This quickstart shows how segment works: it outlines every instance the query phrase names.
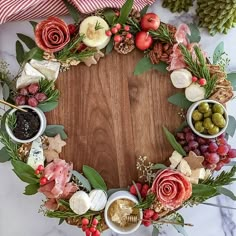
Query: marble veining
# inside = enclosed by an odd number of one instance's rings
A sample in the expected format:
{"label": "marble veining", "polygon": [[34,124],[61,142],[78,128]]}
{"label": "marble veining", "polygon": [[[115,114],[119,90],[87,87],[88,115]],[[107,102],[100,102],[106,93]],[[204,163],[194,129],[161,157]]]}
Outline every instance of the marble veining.
{"label": "marble veining", "polygon": [[[39,208],[42,203],[43,196],[39,194],[30,197],[23,194],[25,184],[18,179],[12,171],[11,163],[0,163],[0,184],[1,188],[0,195],[0,236],[81,236],[85,234],[76,227],[71,226],[64,223],[58,227],[58,220],[44,217],[42,213],[38,213]],[[205,205],[200,205],[192,208],[181,209],[180,213],[184,216],[186,223],[192,223],[195,227],[187,227],[186,230],[189,236],[236,236],[236,211],[231,209],[218,208]],[[28,22],[11,22],[0,26],[0,59],[6,60],[10,65],[11,74],[15,75],[19,69],[15,58],[15,49],[16,33],[20,32],[28,35],[33,36],[32,28]],[[211,57],[215,47],[221,41],[225,41],[225,50],[231,59],[229,66],[229,71],[236,71],[236,60],[235,56],[236,46],[235,42],[236,32],[236,28],[230,31],[228,35],[218,35],[212,37],[203,29],[201,29],[202,37],[201,44],[204,50],[208,52],[209,57]],[[183,22],[188,23],[196,22],[194,11],[192,7],[189,13],[173,14],[160,6],[162,1],[158,1],[150,7],[148,11],[156,12],[161,17],[162,21],[177,25]],[[236,208],[236,203],[224,196],[220,196],[209,200],[208,202],[224,206],[228,206]],[[175,236],[179,235],[172,226],[164,226],[160,231],[160,236]],[[141,228],[131,236],[152,236],[152,228],[139,227]],[[236,101],[228,103],[228,109],[231,115],[236,116]],[[120,236],[117,234],[108,230],[102,234],[105,236]],[[229,143],[236,147],[236,140],[231,138]],[[232,191],[236,192],[236,184],[230,186]],[[69,16],[63,18],[68,22],[72,22]],[[2,96],[1,89],[0,90],[0,96]]]}

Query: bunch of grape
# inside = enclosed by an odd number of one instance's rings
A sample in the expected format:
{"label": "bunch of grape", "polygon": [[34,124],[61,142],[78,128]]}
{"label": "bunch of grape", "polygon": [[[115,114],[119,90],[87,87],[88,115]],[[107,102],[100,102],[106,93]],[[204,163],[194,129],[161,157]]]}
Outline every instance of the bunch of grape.
{"label": "bunch of grape", "polygon": [[185,127],[182,132],[177,133],[176,136],[176,140],[180,143],[184,150],[188,153],[192,150],[196,155],[205,157],[203,164],[205,168],[218,171],[226,164],[230,162],[232,158],[236,158],[236,149],[232,149],[230,145],[228,144],[224,134],[223,134],[216,138],[212,139],[206,139],[201,137],[194,134],[190,127]]}
{"label": "bunch of grape", "polygon": [[45,101],[47,98],[46,94],[42,92],[40,92],[40,87],[38,83],[34,83],[24,88],[22,88],[18,91],[18,95],[16,97],[15,101],[16,105],[28,105],[33,107],[37,107],[39,103]]}

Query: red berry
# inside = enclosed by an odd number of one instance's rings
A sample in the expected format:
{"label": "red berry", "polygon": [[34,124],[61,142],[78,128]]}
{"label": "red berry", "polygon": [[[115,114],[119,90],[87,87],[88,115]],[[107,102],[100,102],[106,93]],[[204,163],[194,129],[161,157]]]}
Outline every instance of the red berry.
{"label": "red berry", "polygon": [[122,39],[120,35],[115,35],[114,38],[115,43],[116,42],[120,42]]}
{"label": "red berry", "polygon": [[119,23],[117,23],[115,27],[118,29],[116,30],[120,30],[121,28],[121,24]]}
{"label": "red berry", "polygon": [[42,177],[40,180],[40,185],[45,185],[47,182],[47,178],[46,177]]}
{"label": "red berry", "polygon": [[82,230],[84,233],[87,229],[87,225],[82,225]]}
{"label": "red berry", "polygon": [[115,34],[119,31],[118,30],[116,27],[113,27],[111,30],[112,33]]}
{"label": "red berry", "polygon": [[28,95],[28,92],[27,88],[21,88],[19,92],[20,94],[25,96]]}
{"label": "red berry", "polygon": [[37,170],[35,170],[35,174],[38,175],[40,174],[40,172],[37,168]]}
{"label": "red berry", "polygon": [[159,217],[158,213],[155,212],[152,217],[151,219],[154,221],[156,221]]}
{"label": "red berry", "polygon": [[73,35],[76,31],[76,26],[73,24],[69,24],[68,26],[70,34],[71,35]]}
{"label": "red berry", "polygon": [[220,158],[218,154],[216,153],[209,153],[209,155],[207,157],[207,161],[211,164],[217,164],[220,160]]}
{"label": "red berry", "polygon": [[35,94],[39,91],[39,84],[38,83],[34,83],[30,85],[29,84],[28,89],[29,93],[34,95]]}
{"label": "red berry", "polygon": [[155,210],[147,209],[145,210],[144,211],[144,219],[151,219],[155,212],[153,211]]}
{"label": "red berry", "polygon": [[125,26],[124,27],[125,32],[126,31],[130,31],[130,27],[127,25]]}
{"label": "red berry", "polygon": [[229,151],[229,149],[228,145],[219,145],[218,150],[217,148],[217,153],[222,156],[228,155],[227,154]]}
{"label": "red berry", "polygon": [[144,184],[142,187],[142,191],[144,188],[144,190],[148,190],[149,189],[149,185],[148,184]]}
{"label": "red berry", "polygon": [[227,155],[228,155],[229,158],[235,158],[236,156],[236,149],[230,149]]}
{"label": "red berry", "polygon": [[26,101],[26,97],[21,95],[19,96],[17,96],[15,100],[16,105],[25,105]]}
{"label": "red berry", "polygon": [[41,171],[40,172],[44,170],[44,166],[43,165],[39,165],[37,169],[37,170]]}
{"label": "red berry", "polygon": [[37,93],[35,96],[36,99],[40,102],[42,102],[46,100],[47,98],[46,94],[44,93]]}
{"label": "red berry", "polygon": [[151,225],[151,221],[146,221],[146,220],[142,222],[145,227],[149,227]]}
{"label": "red berry", "polygon": [[87,228],[85,232],[86,236],[91,236],[92,233],[91,232],[89,228]]}
{"label": "red berry", "polygon": [[113,33],[109,30],[108,29],[105,33],[109,38],[112,34]]}
{"label": "red berry", "polygon": [[[130,193],[136,196],[137,196],[137,192],[135,187],[133,184],[130,188]],[[138,188],[139,192],[140,192],[142,188],[142,184],[140,183],[136,183],[136,187]]]}
{"label": "red berry", "polygon": [[202,86],[206,85],[206,79],[202,78],[200,79],[199,80],[199,84]]}
{"label": "red berry", "polygon": [[91,235],[94,236],[100,236],[101,234],[99,230],[97,230]]}
{"label": "red berry", "polygon": [[83,218],[81,222],[83,226],[84,225],[88,225],[89,223],[89,219],[85,218]]}
{"label": "red berry", "polygon": [[37,99],[33,97],[32,97],[28,99],[28,105],[33,107],[37,107],[38,103]]}
{"label": "red berry", "polygon": [[126,38],[130,39],[131,37],[132,39],[132,34],[130,33],[129,32],[126,36]]}
{"label": "red berry", "polygon": [[192,77],[192,82],[195,82],[199,79],[195,76]]}
{"label": "red berry", "polygon": [[96,230],[96,228],[94,227],[90,227],[89,229],[91,233],[94,233]]}
{"label": "red berry", "polygon": [[115,14],[116,16],[120,16],[120,12],[118,11],[116,11]]}
{"label": "red berry", "polygon": [[92,225],[96,226],[99,222],[95,217],[92,222]]}

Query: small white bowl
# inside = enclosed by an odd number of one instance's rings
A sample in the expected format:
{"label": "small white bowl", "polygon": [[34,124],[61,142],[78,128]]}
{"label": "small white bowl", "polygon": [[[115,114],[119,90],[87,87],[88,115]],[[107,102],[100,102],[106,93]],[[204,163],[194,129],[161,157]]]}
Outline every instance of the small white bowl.
{"label": "small white bowl", "polygon": [[[40,121],[40,127],[38,132],[35,136],[30,139],[24,140],[19,139],[16,137],[14,135],[12,131],[8,125],[6,121],[5,123],[5,127],[8,134],[12,140],[18,143],[27,143],[32,142],[42,135],[44,132],[46,128],[46,122],[47,124],[46,118],[44,114],[39,108],[33,107],[27,105],[18,106],[21,108],[27,108],[32,110],[36,112],[39,117]],[[10,115],[17,111],[17,109],[13,109],[9,112],[9,116]]]}
{"label": "small white bowl", "polygon": [[143,213],[141,209],[140,208],[139,214],[140,220],[137,224],[133,224],[127,227],[121,227],[114,223],[112,221],[108,215],[108,211],[112,203],[119,199],[127,199],[133,201],[136,205],[138,202],[138,201],[136,197],[131,194],[127,191],[118,191],[110,196],[108,200],[106,205],[104,214],[106,223],[111,230],[119,234],[129,234],[134,232],[138,229],[141,224],[141,221],[143,217]]}
{"label": "small white bowl", "polygon": [[[208,139],[210,139],[215,138],[219,136],[226,131],[228,124],[229,120],[228,115],[228,113],[224,106],[220,103],[216,101],[207,99],[209,100],[201,100],[192,104],[189,108],[187,112],[186,118],[187,116],[187,122],[190,127],[194,133],[201,137]],[[226,123],[225,127],[220,130],[220,132],[214,135],[211,135],[203,134],[197,131],[194,126],[192,120],[192,115],[193,111],[197,108],[199,104],[204,103],[202,102],[212,103],[221,105],[224,110],[224,115],[226,122]]]}

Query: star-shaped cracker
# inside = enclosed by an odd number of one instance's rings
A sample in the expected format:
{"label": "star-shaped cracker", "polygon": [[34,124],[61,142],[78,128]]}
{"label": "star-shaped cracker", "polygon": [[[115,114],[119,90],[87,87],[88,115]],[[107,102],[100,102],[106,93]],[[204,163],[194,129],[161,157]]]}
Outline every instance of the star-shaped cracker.
{"label": "star-shaped cracker", "polygon": [[44,155],[46,159],[46,160],[48,163],[57,159],[59,159],[59,154],[54,150],[50,150],[46,149],[48,150],[44,150]]}
{"label": "star-shaped cracker", "polygon": [[183,159],[186,160],[192,170],[200,168],[204,168],[204,166],[202,164],[204,160],[204,157],[202,156],[198,156],[192,151],[190,151],[188,156]]}
{"label": "star-shaped cracker", "polygon": [[48,137],[49,147],[48,145],[48,150],[55,150],[57,153],[61,153],[62,151],[62,147],[66,145],[66,142],[62,140],[60,134],[58,134],[54,137]]}

